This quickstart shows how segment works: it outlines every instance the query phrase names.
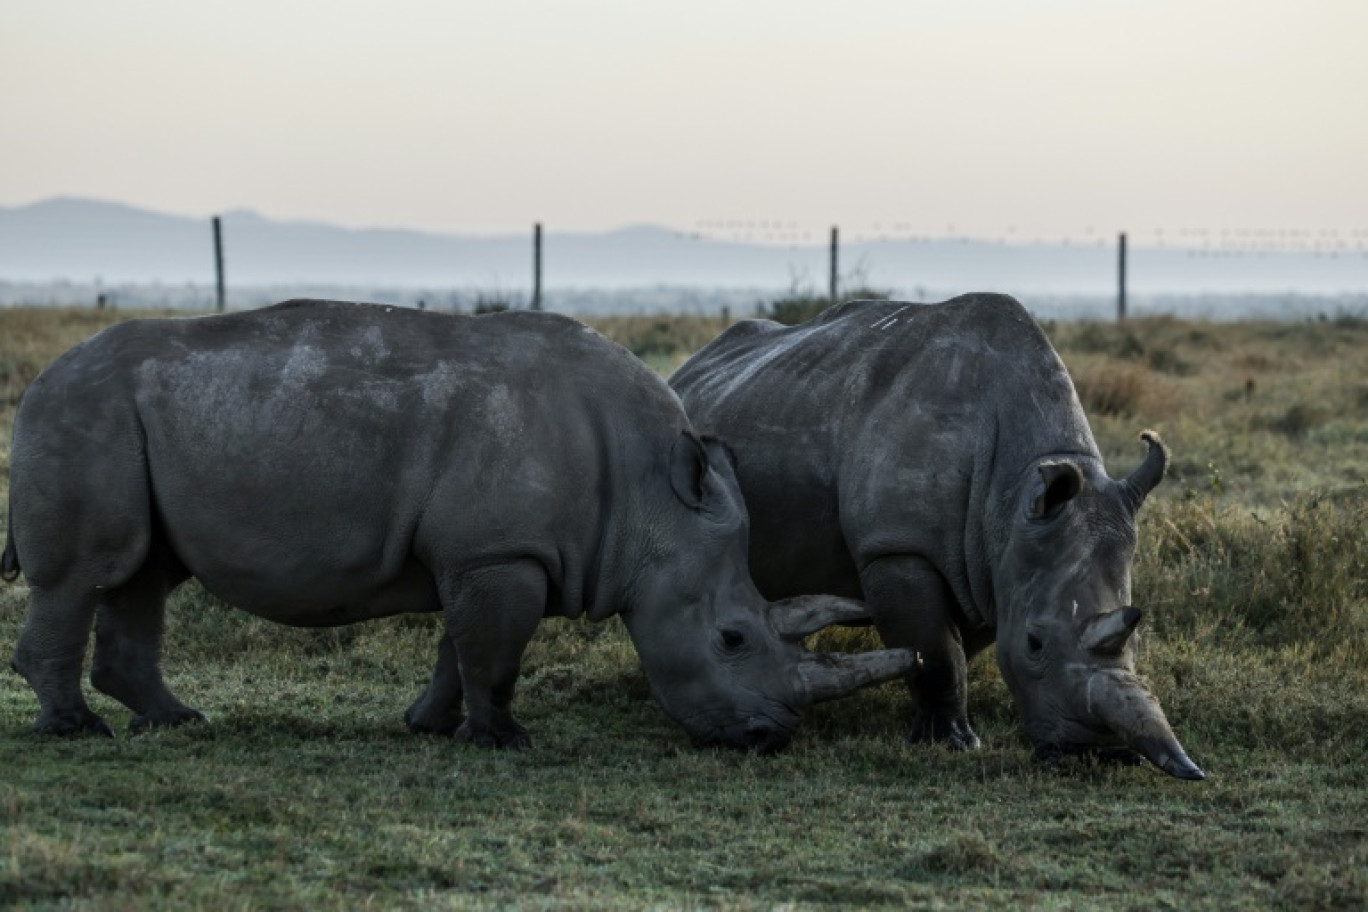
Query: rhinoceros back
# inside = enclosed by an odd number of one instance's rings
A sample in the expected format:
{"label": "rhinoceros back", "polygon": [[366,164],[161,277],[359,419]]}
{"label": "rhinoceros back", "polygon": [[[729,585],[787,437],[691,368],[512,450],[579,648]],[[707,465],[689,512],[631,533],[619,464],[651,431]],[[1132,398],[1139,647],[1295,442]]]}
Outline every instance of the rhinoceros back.
{"label": "rhinoceros back", "polygon": [[159,533],[188,570],[224,599],[273,619],[293,623],[348,623],[362,609],[391,614],[390,601],[430,599],[430,576],[418,571],[441,554],[460,554],[471,567],[520,553],[543,561],[569,601],[583,601],[608,487],[640,477],[688,421],[665,384],[631,355],[575,321],[546,314],[514,313],[465,318],[375,305],[302,301],[226,316],[120,324],[96,336],[55,363],[25,396],[15,428],[16,533],[29,579],[59,575],[65,561],[57,512],[41,507],[32,487],[39,476],[72,478],[60,492],[68,522],[98,540],[128,544],[84,560],[109,561],[109,586],[133,572]]}
{"label": "rhinoceros back", "polygon": [[1018,302],[1001,295],[971,295],[933,306],[889,301],[850,302],[829,309],[808,323],[788,328],[764,322],[736,326],[701,350],[670,378],[696,427],[727,439],[738,453],[738,474],[752,519],[752,572],[769,598],[814,591],[859,593],[858,568],[886,553],[935,553],[951,579],[965,580],[966,550],[978,550],[987,531],[977,527],[994,475],[1014,472],[1032,456],[1048,452],[1096,451],[1065,370],[1043,334]]}

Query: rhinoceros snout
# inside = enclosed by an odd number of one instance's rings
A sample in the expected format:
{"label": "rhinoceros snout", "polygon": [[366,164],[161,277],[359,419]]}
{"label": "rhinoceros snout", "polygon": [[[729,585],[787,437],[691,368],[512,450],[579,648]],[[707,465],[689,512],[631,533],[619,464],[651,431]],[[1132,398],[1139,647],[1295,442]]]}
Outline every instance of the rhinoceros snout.
{"label": "rhinoceros snout", "polygon": [[791,739],[791,732],[771,722],[756,720],[747,725],[739,745],[740,749],[763,755],[775,753],[785,747]]}
{"label": "rhinoceros snout", "polygon": [[693,737],[694,746],[699,748],[720,747],[763,755],[772,754],[786,747],[793,735],[793,730],[768,719],[757,717],[743,724],[712,736]]}

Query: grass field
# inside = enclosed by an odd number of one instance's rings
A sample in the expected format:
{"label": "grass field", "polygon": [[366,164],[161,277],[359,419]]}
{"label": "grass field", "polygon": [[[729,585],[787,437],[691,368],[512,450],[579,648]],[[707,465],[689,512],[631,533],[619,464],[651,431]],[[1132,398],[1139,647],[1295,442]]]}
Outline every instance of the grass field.
{"label": "grass field", "polygon": [[[1151,425],[1170,443],[1176,465],[1143,511],[1133,597],[1147,611],[1141,664],[1185,747],[1210,776],[1205,783],[1176,782],[1148,767],[1036,766],[990,655],[971,668],[971,711],[986,748],[966,755],[902,743],[907,698],[892,684],[817,709],[789,751],[769,758],[698,751],[654,707],[622,625],[547,621],[528,652],[516,704],[537,745],[525,753],[492,753],[406,732],[400,716],[429,676],[439,629],[435,617],[406,618],[323,632],[280,628],[223,606],[191,584],[171,604],[165,669],[172,688],[212,723],[113,739],[49,740],[28,734],[37,701],[17,674],[0,673],[0,907],[189,908],[764,908],[783,907],[1351,909],[1368,907],[1368,320],[1346,319],[1300,324],[1203,324],[1164,320],[1047,326],[1072,371],[1113,476],[1128,472],[1144,454],[1136,434]],[[6,491],[10,427],[19,391],[53,356],[116,317],[83,311],[0,310],[0,496]],[[715,320],[630,318],[596,324],[663,372],[721,328]],[[0,586],[0,657],[7,660],[24,618],[23,585]],[[128,712],[95,693],[91,704],[117,726]],[[862,645],[867,632],[821,635]]]}

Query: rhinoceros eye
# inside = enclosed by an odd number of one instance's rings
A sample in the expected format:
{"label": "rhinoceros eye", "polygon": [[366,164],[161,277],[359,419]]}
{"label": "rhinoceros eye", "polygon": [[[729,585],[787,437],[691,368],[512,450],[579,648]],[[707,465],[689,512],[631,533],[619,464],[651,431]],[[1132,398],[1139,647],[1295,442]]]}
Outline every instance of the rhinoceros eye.
{"label": "rhinoceros eye", "polygon": [[744,648],[746,644],[746,640],[744,634],[739,631],[732,629],[723,629],[720,633],[721,642],[724,649],[729,652],[737,652]]}
{"label": "rhinoceros eye", "polygon": [[1035,634],[1027,633],[1027,644],[1029,653],[1033,656],[1038,656],[1043,648],[1043,643]]}

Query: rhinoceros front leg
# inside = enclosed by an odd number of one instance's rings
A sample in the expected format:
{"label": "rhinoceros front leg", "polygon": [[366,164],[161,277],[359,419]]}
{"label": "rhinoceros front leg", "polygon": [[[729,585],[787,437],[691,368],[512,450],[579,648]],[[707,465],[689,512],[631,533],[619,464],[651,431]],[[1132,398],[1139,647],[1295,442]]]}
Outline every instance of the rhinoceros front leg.
{"label": "rhinoceros front leg", "polygon": [[[544,571],[536,561],[526,560],[467,571],[441,587],[448,635],[454,645],[468,715],[455,732],[456,737],[484,747],[526,748],[531,745],[529,734],[512,716],[510,707],[523,653],[546,609],[547,583]],[[438,675],[442,670],[440,650]]]}
{"label": "rhinoceros front leg", "polygon": [[915,706],[913,722],[908,737],[910,741],[943,741],[956,750],[979,748],[981,742],[969,723],[967,711],[967,660],[960,631],[955,621],[956,613],[954,595],[941,575],[924,559],[912,556],[894,556],[872,561],[860,575],[865,598],[875,614],[877,628],[886,646],[916,649],[924,662],[920,673],[908,679]]}
{"label": "rhinoceros front leg", "polygon": [[166,595],[188,576],[153,558],[127,583],[106,594],[100,601],[96,619],[96,640],[90,680],[96,689],[120,701],[135,712],[129,727],[135,731],[164,726],[173,726],[205,719],[200,712],[184,704],[171,693],[164,682],[160,666]]}
{"label": "rhinoceros front leg", "polygon": [[44,734],[70,735],[89,732],[113,737],[113,729],[88,707],[81,686],[81,672],[97,600],[95,591],[69,585],[50,589],[31,586],[27,619],[10,666],[28,681],[39,701],[40,713],[34,724],[34,731]]}
{"label": "rhinoceros front leg", "polygon": [[463,692],[460,666],[455,644],[451,637],[444,633],[439,643],[437,663],[433,676],[426,690],[407,710],[404,717],[407,725],[413,732],[454,735],[464,720],[462,713]]}

